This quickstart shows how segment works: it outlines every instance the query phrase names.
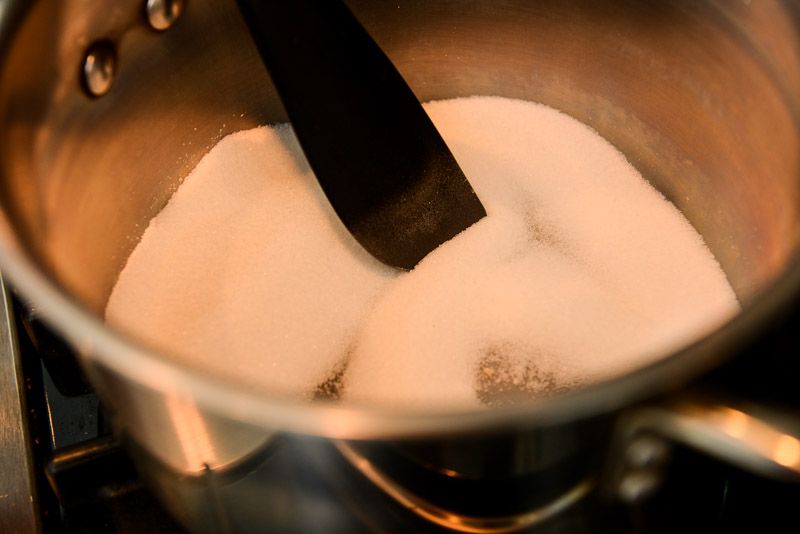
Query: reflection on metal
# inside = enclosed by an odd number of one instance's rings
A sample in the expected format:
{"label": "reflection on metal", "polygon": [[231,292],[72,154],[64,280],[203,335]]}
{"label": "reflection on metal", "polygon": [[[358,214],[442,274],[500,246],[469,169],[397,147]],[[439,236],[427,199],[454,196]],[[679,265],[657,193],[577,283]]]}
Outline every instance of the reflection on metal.
{"label": "reflection on metal", "polygon": [[636,434],[631,434],[629,439],[622,442],[622,447],[618,446],[613,449],[615,455],[612,459],[613,468],[611,478],[614,490],[623,501],[632,504],[640,502],[650,496],[661,484],[663,469],[668,462],[671,453],[669,444],[661,437],[644,432]]}
{"label": "reflection on metal", "polygon": [[625,458],[629,465],[639,468],[649,468],[663,466],[668,460],[670,455],[670,451],[669,447],[665,441],[655,436],[647,435],[643,435],[638,437],[629,444],[625,453]]}
{"label": "reflection on metal", "polygon": [[[704,453],[763,476],[782,479],[800,480],[800,425],[796,419],[789,418],[779,419],[773,414],[769,420],[756,415],[757,409],[745,411],[721,404],[699,400],[671,406],[651,407],[638,410],[622,420],[614,452],[626,447],[629,452],[633,444],[643,439],[659,441],[659,436],[696,449]],[[628,462],[624,465],[617,465],[611,479],[619,496],[629,502],[640,500],[654,491],[658,486],[659,470],[649,465],[634,465]],[[633,484],[638,480],[647,480],[646,485]]]}
{"label": "reflection on metal", "polygon": [[107,42],[100,42],[95,44],[87,51],[82,68],[84,86],[89,95],[95,97],[99,97],[105,95],[111,88],[115,77],[117,66],[116,54],[112,45]]}
{"label": "reflection on metal", "polygon": [[165,398],[166,407],[178,441],[178,445],[182,451],[189,470],[203,473],[209,470],[209,464],[215,457],[216,450],[210,436],[204,420],[197,408],[189,399],[177,395]]}
{"label": "reflection on metal", "polygon": [[625,502],[631,504],[639,503],[654,493],[661,484],[662,475],[660,471],[655,469],[648,469],[646,470],[634,470],[626,474],[619,482],[617,488],[617,492],[620,498]]}
{"label": "reflection on metal", "polygon": [[145,10],[148,22],[152,28],[158,31],[162,31],[166,30],[172,26],[182,14],[184,9],[184,0],[147,0],[145,6]]}
{"label": "reflection on metal", "polygon": [[788,468],[792,468],[795,472],[800,461],[800,441],[792,436],[785,435],[779,437],[774,447],[773,458],[775,462]]}
{"label": "reflection on metal", "polygon": [[252,454],[264,448],[272,439],[273,433],[263,429],[240,424],[217,416],[211,411],[198,406],[192,398],[184,392],[176,389],[169,394],[156,397],[155,402],[150,391],[130,389],[128,397],[118,393],[104,396],[108,406],[112,406],[120,422],[133,421],[120,429],[140,446],[173,471],[190,476],[203,476],[208,469],[218,472],[231,468],[250,458]]}
{"label": "reflection on metal", "polygon": [[448,511],[417,496],[402,487],[378,468],[366,457],[345,442],[339,440],[334,444],[347,461],[369,480],[397,502],[423,519],[454,531],[477,534],[495,534],[520,531],[538,524],[566,510],[583,498],[594,485],[593,480],[587,479],[580,482],[564,494],[550,503],[537,509],[509,516],[491,517],[474,517]]}
{"label": "reflection on metal", "polygon": [[21,376],[19,353],[13,333],[13,321],[9,302],[2,279],[0,277],[0,532],[16,532],[21,533],[36,532],[40,530],[35,505],[31,453],[24,413],[23,391],[20,390]]}

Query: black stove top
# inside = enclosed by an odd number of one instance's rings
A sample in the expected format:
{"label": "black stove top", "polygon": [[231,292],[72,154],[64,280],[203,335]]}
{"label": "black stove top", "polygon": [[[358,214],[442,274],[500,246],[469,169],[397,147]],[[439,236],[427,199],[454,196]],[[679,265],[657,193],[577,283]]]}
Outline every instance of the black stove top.
{"label": "black stove top", "polygon": [[128,456],[112,433],[101,404],[83,376],[69,347],[33,316],[22,303],[15,299],[13,305],[17,336],[27,397],[28,425],[33,456],[39,520],[43,534],[60,532],[77,533],[180,533],[184,532],[143,484]]}

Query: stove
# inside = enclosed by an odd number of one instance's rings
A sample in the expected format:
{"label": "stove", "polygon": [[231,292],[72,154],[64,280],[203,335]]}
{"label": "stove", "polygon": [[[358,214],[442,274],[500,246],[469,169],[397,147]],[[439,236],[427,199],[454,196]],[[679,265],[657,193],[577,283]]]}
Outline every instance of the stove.
{"label": "stove", "polygon": [[[14,432],[14,444],[9,439],[0,450],[0,473],[8,473],[7,465],[26,465],[28,469],[19,469],[13,479],[0,475],[5,488],[1,491],[16,502],[10,505],[0,498],[0,532],[87,533],[185,533],[144,486],[129,458],[112,433],[101,404],[83,376],[69,347],[41,323],[27,307],[6,292],[0,314],[3,342],[0,369],[4,372],[1,391],[5,392],[1,408],[10,414],[12,407],[20,419],[6,423]],[[13,458],[8,452],[16,442]]]}
{"label": "stove", "polygon": [[[38,320],[34,312],[6,291],[0,312],[0,358],[0,428],[3,432],[0,453],[0,532],[87,533],[185,533],[144,483],[129,455],[111,429],[100,402],[84,378],[69,347]],[[764,480],[684,448],[675,447],[665,481],[656,494],[635,507],[599,501],[591,496],[533,531],[538,532],[599,532],[664,533],[685,530],[739,531],[747,527],[787,526],[797,523],[794,505],[800,502],[800,484]],[[309,495],[308,507],[324,507],[325,523],[296,523],[301,531],[344,532],[442,531],[431,524],[425,524],[382,494],[368,480],[342,471],[342,488],[323,487],[309,478],[302,457],[288,453],[275,477]],[[720,373],[729,384],[758,390],[745,363]],[[243,526],[216,522],[216,531],[242,531]],[[248,470],[241,468],[239,477],[245,480]]]}

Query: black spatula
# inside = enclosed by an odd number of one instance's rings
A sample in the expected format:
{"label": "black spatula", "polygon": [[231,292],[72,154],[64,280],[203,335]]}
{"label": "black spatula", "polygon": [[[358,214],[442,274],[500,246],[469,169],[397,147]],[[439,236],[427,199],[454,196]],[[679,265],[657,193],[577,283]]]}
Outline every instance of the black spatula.
{"label": "black spatula", "polygon": [[410,270],[432,250],[485,216],[486,212],[451,153],[413,93],[393,65],[344,4],[338,0],[237,0],[244,18],[291,121],[297,137],[310,165],[334,209],[346,227],[365,249],[385,264]]}

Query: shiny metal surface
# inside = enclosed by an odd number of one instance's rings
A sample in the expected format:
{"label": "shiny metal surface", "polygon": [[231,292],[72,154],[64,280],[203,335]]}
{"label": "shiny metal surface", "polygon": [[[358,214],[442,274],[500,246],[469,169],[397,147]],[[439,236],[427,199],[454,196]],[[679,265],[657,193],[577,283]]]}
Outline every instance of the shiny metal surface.
{"label": "shiny metal surface", "polygon": [[[680,388],[717,366],[800,299],[800,127],[800,18],[797,3],[767,0],[752,2],[630,0],[496,1],[461,0],[377,2],[357,0],[347,2],[422,100],[486,93],[547,103],[589,124],[618,147],[667,198],[674,202],[701,233],[723,267],[744,306],[744,312],[716,332],[656,364],[602,384],[508,408],[452,413],[414,412],[301,401],[261,391],[179,364],[145,344],[104,326],[101,311],[120,270],[147,225],[204,153],[228,132],[286,119],[233,3],[195,0],[168,32],[154,32],[142,13],[142,1],[40,0],[32,3],[7,2],[0,10],[0,263],[26,297],[77,347],[89,377],[116,412],[118,426],[159,461],[180,474],[228,466],[284,431],[336,439],[394,441],[411,437],[426,443],[410,452],[415,461],[447,476],[491,472],[531,476],[572,456],[607,448],[610,434],[591,425],[609,426],[620,410]],[[113,87],[103,98],[89,99],[81,88],[80,64],[88,45],[99,40],[113,43],[120,59]],[[465,452],[465,432],[482,435],[491,430],[521,453],[498,467],[485,460],[498,450],[496,442]],[[235,493],[226,501],[233,521],[244,494]],[[172,503],[172,509],[198,513],[205,507]],[[720,434],[700,433],[710,443],[725,445]],[[601,470],[598,459],[584,475]],[[555,437],[569,447],[551,446]],[[678,426],[688,419],[669,419]]]}
{"label": "shiny metal surface", "polygon": [[148,22],[152,28],[159,31],[163,31],[169,28],[176,22],[183,12],[185,5],[184,0],[146,0],[145,9]]}
{"label": "shiny metal surface", "polygon": [[0,532],[24,534],[39,532],[41,528],[36,504],[31,451],[22,386],[19,352],[16,343],[16,333],[4,282],[0,277]]}
{"label": "shiny metal surface", "polygon": [[416,515],[434,524],[456,532],[479,534],[495,534],[520,531],[534,527],[569,509],[587,495],[594,485],[593,481],[589,479],[583,480],[544,506],[512,515],[491,517],[477,517],[445,509],[411,492],[374,465],[369,458],[345,442],[339,441],[336,446],[343,456],[371,482],[390,497]]}
{"label": "shiny metal surface", "polygon": [[112,87],[117,66],[117,61],[115,52],[111,44],[107,42],[101,42],[93,44],[87,52],[83,65],[82,70],[84,78],[83,82],[88,93],[92,96],[98,97],[106,94]]}
{"label": "shiny metal surface", "polygon": [[[647,440],[656,450],[644,455],[634,455],[639,458],[655,456],[656,462],[629,462],[618,465],[616,474],[610,480],[618,479],[618,491],[623,500],[637,501],[646,497],[659,486],[666,460],[663,439],[694,448],[743,469],[769,477],[800,481],[800,420],[795,413],[778,416],[774,410],[754,407],[744,410],[710,400],[685,400],[677,404],[634,410],[621,420],[617,442],[629,450],[641,439]],[[617,458],[630,459],[630,455],[620,454]]]}
{"label": "shiny metal surface", "polygon": [[630,466],[641,469],[663,466],[669,458],[670,454],[670,449],[665,440],[660,437],[651,435],[641,435],[629,442],[623,456]]}
{"label": "shiny metal surface", "polygon": [[274,431],[268,428],[240,423],[236,420],[202,408],[194,400],[177,389],[168,393],[153,391],[135,384],[130,384],[121,377],[90,367],[99,394],[111,400],[109,404],[116,429],[123,432],[139,443],[147,444],[151,455],[160,462],[174,471],[188,475],[198,475],[209,469],[224,469],[264,446],[272,439]]}
{"label": "shiny metal surface", "polygon": [[624,450],[620,451],[612,449],[615,456],[610,462],[618,464],[617,471],[609,484],[616,484],[615,490],[619,498],[630,504],[638,503],[648,497],[659,487],[665,475],[665,471],[670,454],[670,447],[663,437],[643,432],[626,434],[624,438],[618,438]]}
{"label": "shiny metal surface", "polygon": [[624,502],[630,504],[638,504],[654,493],[661,485],[663,477],[662,473],[651,470],[642,470],[627,473],[619,483],[617,490],[620,499]]}

